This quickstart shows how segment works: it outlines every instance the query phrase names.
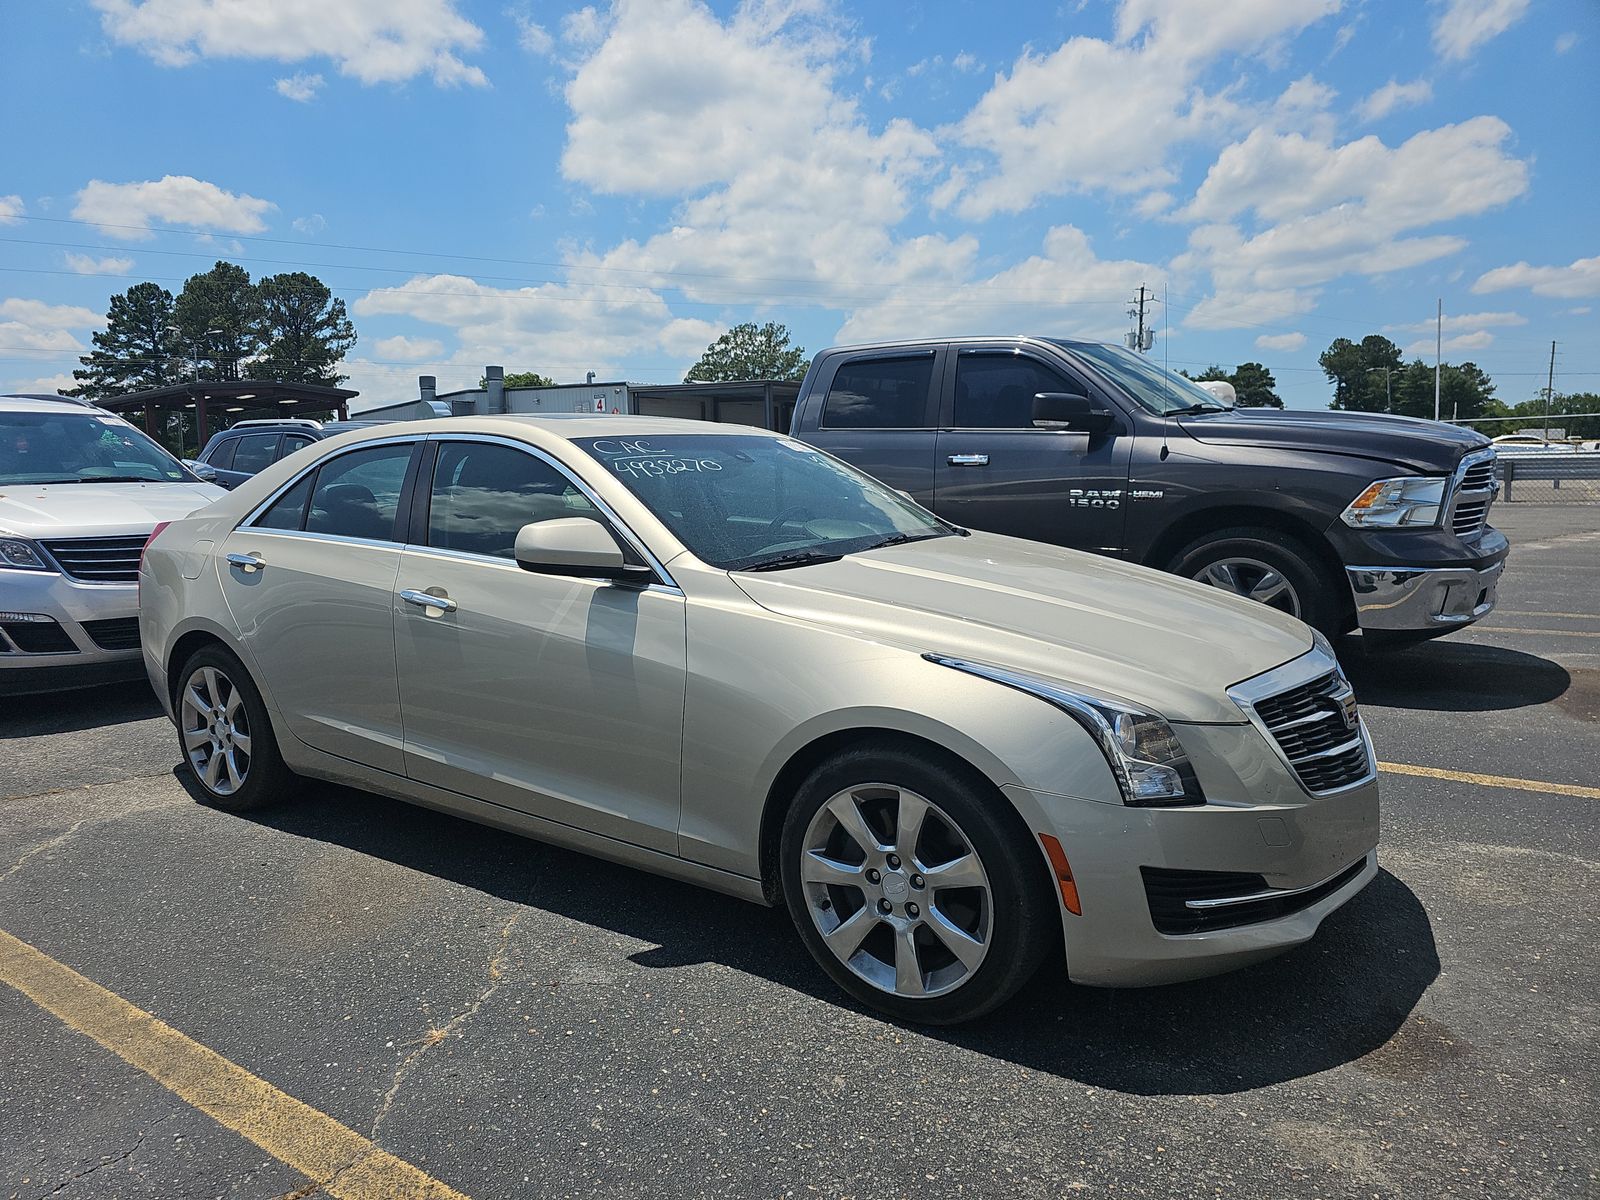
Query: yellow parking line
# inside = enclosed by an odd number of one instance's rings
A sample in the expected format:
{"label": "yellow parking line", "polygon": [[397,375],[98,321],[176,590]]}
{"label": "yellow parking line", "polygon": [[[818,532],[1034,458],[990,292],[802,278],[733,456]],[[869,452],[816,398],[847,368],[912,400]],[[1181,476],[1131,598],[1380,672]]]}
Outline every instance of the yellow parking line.
{"label": "yellow parking line", "polygon": [[1564,618],[1592,620],[1600,620],[1600,613],[1539,612],[1497,609],[1493,612],[1496,617],[1510,616],[1515,617]]}
{"label": "yellow parking line", "polygon": [[1379,762],[1378,767],[1382,772],[1441,779],[1487,786],[1573,796],[1600,800],[1600,788],[1576,785],[1536,781],[1518,778],[1457,771],[1400,763]]}
{"label": "yellow parking line", "polygon": [[1476,627],[1477,631],[1483,633],[1495,633],[1570,636],[1596,638],[1600,638],[1600,631],[1581,631],[1554,629],[1530,628],[1520,628],[1509,626],[1490,625]]}
{"label": "yellow parking line", "polygon": [[391,1154],[329,1116],[301,1102],[8,933],[0,929],[0,980],[28,996],[35,1004],[142,1071],[193,1106],[321,1185],[319,1191],[349,1200],[468,1200],[464,1195]]}

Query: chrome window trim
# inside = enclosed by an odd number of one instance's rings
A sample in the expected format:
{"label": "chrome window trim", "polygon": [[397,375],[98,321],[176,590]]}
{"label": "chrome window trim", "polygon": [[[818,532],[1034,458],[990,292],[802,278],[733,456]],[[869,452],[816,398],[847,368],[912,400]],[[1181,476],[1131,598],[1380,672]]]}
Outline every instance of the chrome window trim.
{"label": "chrome window trim", "polygon": [[[324,465],[348,454],[388,445],[411,445],[413,449],[427,439],[419,435],[409,434],[365,441],[346,447],[315,460],[295,474],[235,524],[234,530],[253,527],[253,523],[285,493]],[[360,543],[387,545],[400,545],[392,540],[342,538],[342,540]],[[265,533],[310,533],[310,531],[256,530]],[[309,534],[314,537],[336,538],[342,535]]]}
{"label": "chrome window trim", "polygon": [[[1368,768],[1362,777],[1339,788],[1313,792],[1301,780],[1298,772],[1272,731],[1256,710],[1256,703],[1309,683],[1331,672],[1348,682],[1336,657],[1315,645],[1309,651],[1293,660],[1229,687],[1226,692],[1257,729],[1303,793],[1317,799],[1344,794],[1372,783],[1377,777],[1376,758],[1364,717],[1358,717],[1357,736],[1365,751]],[[1352,743],[1345,743],[1341,750],[1348,751]]]}
{"label": "chrome window trim", "polygon": [[398,551],[404,548],[403,544],[388,540],[371,539],[301,530],[287,530],[238,526],[235,532],[246,532],[258,536],[287,538],[346,545],[361,546]]}
{"label": "chrome window trim", "polygon": [[[658,584],[682,595],[682,590],[661,561],[594,489],[571,468],[548,452],[530,443],[494,434],[452,433],[435,433],[427,436],[426,440],[432,442],[468,442],[499,445],[526,453],[548,464],[579,490],[656,574]],[[474,555],[450,551],[472,561],[505,564],[507,560],[492,556]],[[418,543],[407,543],[408,548],[431,550],[438,549]],[[431,486],[432,480],[424,481],[419,478],[416,486]]]}

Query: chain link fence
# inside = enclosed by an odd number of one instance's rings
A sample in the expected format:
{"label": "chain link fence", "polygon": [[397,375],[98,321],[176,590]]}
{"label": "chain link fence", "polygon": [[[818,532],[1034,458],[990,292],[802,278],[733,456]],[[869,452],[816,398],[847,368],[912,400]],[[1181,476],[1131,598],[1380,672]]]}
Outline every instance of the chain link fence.
{"label": "chain link fence", "polygon": [[1532,452],[1501,451],[1497,460],[1497,474],[1501,484],[1499,503],[1600,503],[1600,451],[1536,450]]}

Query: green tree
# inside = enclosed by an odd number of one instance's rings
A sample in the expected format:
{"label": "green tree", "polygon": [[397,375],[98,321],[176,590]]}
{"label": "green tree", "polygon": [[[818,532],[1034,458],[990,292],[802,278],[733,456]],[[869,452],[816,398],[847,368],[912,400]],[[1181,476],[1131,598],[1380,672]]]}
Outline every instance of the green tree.
{"label": "green tree", "polygon": [[[535,388],[557,386],[554,379],[532,371],[508,373],[504,375],[504,387],[508,389],[517,388]],[[486,384],[486,377],[480,377],[479,387],[483,388]]]}
{"label": "green tree", "polygon": [[1238,406],[1243,407],[1265,407],[1284,408],[1284,402],[1275,390],[1276,382],[1272,373],[1262,364],[1255,361],[1239,364],[1230,380],[1236,390]]}
{"label": "green tree", "polygon": [[196,365],[195,377],[203,379],[239,380],[241,365],[262,350],[260,296],[243,267],[219,260],[211,270],[189,277],[176,301],[176,317],[183,346]]}
{"label": "green tree", "polygon": [[82,366],[72,372],[78,384],[62,393],[97,400],[180,382],[190,377],[177,330],[174,296],[156,283],[144,281],[109,299],[106,328],[92,335],[93,351],[79,359]]}
{"label": "green tree", "polygon": [[790,333],[784,325],[771,323],[759,327],[752,323],[744,323],[735,326],[713,342],[685,377],[685,382],[739,381],[761,379],[798,380],[804,376],[807,360],[803,348],[790,346]]}
{"label": "green tree", "polygon": [[253,373],[261,377],[292,382],[337,386],[349,377],[337,373],[335,368],[357,340],[343,300],[332,296],[329,288],[314,276],[301,272],[290,272],[262,278],[257,285],[259,335],[266,345],[261,357],[250,366]]}
{"label": "green tree", "polygon": [[1203,382],[1218,381],[1231,382],[1231,374],[1221,366],[1213,364],[1207,367],[1196,375],[1189,375],[1187,371],[1181,369],[1179,373],[1185,377],[1197,382]]}
{"label": "green tree", "polygon": [[1318,359],[1334,390],[1330,408],[1354,411],[1381,412],[1386,410],[1387,400],[1383,368],[1388,368],[1397,378],[1402,366],[1401,350],[1393,342],[1379,334],[1370,334],[1358,344],[1344,338],[1336,339]]}
{"label": "green tree", "polygon": [[[1440,370],[1440,417],[1445,420],[1466,419],[1492,414],[1491,407],[1494,403],[1494,384],[1475,363],[1455,364],[1443,363]],[[1433,365],[1417,358],[1393,374],[1394,414],[1431,419],[1434,415],[1435,373]],[[1375,378],[1381,390],[1383,376],[1380,372]]]}

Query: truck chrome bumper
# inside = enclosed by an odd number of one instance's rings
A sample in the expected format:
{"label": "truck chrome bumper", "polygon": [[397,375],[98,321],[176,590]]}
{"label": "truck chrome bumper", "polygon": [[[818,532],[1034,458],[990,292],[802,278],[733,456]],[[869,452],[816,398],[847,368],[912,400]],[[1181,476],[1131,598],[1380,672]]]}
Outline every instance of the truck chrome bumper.
{"label": "truck chrome bumper", "polygon": [[1504,568],[1504,559],[1485,568],[1347,567],[1347,574],[1354,598],[1358,624],[1362,630],[1387,631],[1440,631],[1467,625],[1487,615],[1494,607],[1497,582]]}

